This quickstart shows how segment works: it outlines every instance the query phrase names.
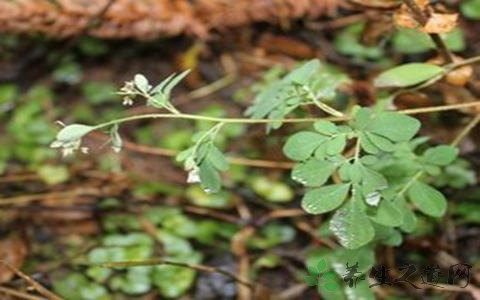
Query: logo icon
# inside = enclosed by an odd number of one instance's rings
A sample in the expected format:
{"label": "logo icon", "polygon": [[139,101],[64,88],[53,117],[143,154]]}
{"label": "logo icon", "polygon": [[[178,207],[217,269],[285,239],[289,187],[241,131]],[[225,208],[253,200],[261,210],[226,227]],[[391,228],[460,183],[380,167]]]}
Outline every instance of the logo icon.
{"label": "logo icon", "polygon": [[334,280],[337,275],[334,270],[329,270],[324,272],[327,266],[325,259],[321,259],[316,266],[307,266],[308,272],[310,276],[305,276],[305,282],[310,286],[320,286],[327,291],[332,292],[338,289],[339,286]]}

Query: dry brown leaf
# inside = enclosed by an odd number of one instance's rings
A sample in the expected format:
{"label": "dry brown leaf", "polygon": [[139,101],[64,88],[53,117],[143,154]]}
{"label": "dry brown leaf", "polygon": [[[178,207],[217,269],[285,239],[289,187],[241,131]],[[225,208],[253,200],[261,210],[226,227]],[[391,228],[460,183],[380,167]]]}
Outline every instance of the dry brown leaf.
{"label": "dry brown leaf", "polygon": [[[411,28],[415,29],[416,28],[426,33],[433,34],[438,34],[450,32],[457,27],[458,14],[441,13],[429,12],[425,23],[423,27],[415,17],[414,13],[409,9],[407,5],[403,4],[400,9],[395,12],[394,17],[394,22],[396,26],[400,27]],[[428,1],[422,0],[416,0],[417,5],[424,11],[426,11],[429,9],[428,5]]]}
{"label": "dry brown leaf", "polygon": [[458,14],[448,14],[432,13],[428,19],[426,24],[422,30],[427,33],[437,33],[437,34],[450,32],[457,27]]}
{"label": "dry brown leaf", "polygon": [[[17,236],[12,235],[0,241],[0,260],[5,262],[12,266],[15,269],[20,269],[24,262],[26,258],[27,254],[27,246],[24,240]],[[0,284],[7,282],[11,280],[15,274],[13,271],[7,268],[0,266]]]}
{"label": "dry brown leaf", "polygon": [[424,10],[428,7],[430,0],[415,0],[414,2],[423,10]]}
{"label": "dry brown leaf", "polygon": [[394,8],[399,6],[402,2],[398,0],[349,0],[352,2],[358,5],[375,8],[388,9]]}
{"label": "dry brown leaf", "polygon": [[[469,82],[472,77],[474,71],[472,65],[465,65],[465,66],[457,68],[449,72],[445,77],[445,81],[450,84],[457,86],[465,86]],[[446,64],[445,63],[444,57],[438,56],[428,61],[433,64],[440,65]],[[453,56],[454,62],[460,62],[465,59],[457,55]]]}

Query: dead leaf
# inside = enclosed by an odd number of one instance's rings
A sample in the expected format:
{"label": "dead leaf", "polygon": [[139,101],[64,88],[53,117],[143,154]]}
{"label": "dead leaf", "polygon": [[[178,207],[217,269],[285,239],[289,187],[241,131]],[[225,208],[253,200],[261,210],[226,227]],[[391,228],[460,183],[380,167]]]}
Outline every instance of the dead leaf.
{"label": "dead leaf", "polygon": [[[12,266],[15,269],[20,269],[25,261],[27,254],[27,246],[24,240],[19,237],[15,235],[12,235],[0,241],[0,260],[5,262]],[[0,284],[10,281],[14,277],[15,273],[11,270],[7,268],[0,266]]]}
{"label": "dead leaf", "polygon": [[427,33],[437,33],[437,34],[450,32],[457,27],[458,14],[448,14],[432,13],[428,19],[426,24],[422,30]]}
{"label": "dead leaf", "polygon": [[426,21],[424,25],[420,24],[414,14],[407,5],[403,4],[400,9],[395,12],[394,17],[394,22],[396,26],[401,27],[416,29],[418,29],[426,33],[433,34],[438,34],[451,32],[453,30],[457,27],[458,14],[452,13],[453,14],[445,13],[437,13],[429,11],[428,1],[420,0],[416,0],[417,4],[425,13]]}
{"label": "dead leaf", "polygon": [[[465,66],[457,68],[449,72],[445,77],[445,81],[450,84],[457,86],[465,86],[469,82],[472,77],[473,73],[473,67],[470,65],[465,65]],[[433,64],[440,65],[445,64],[444,57],[438,56],[428,61]],[[464,60],[464,58],[455,55],[453,58],[454,62],[460,62]]]}
{"label": "dead leaf", "polygon": [[378,8],[385,9],[389,9],[397,7],[401,5],[401,1],[397,0],[349,0],[355,4],[367,7]]}

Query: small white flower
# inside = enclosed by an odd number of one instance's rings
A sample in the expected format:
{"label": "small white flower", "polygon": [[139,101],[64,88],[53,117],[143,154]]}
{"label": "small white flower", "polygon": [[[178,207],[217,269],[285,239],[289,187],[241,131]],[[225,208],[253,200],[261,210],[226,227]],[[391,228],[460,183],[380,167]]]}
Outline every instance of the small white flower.
{"label": "small white flower", "polygon": [[125,96],[123,99],[122,105],[127,106],[132,106],[133,104],[133,99],[128,96]]}
{"label": "small white flower", "polygon": [[135,93],[135,85],[133,81],[126,81],[124,85],[120,90],[121,93],[124,94],[130,94]]}
{"label": "small white flower", "polygon": [[72,154],[77,150],[80,149],[82,153],[86,153],[89,149],[86,147],[80,147],[81,145],[81,139],[76,140],[66,141],[56,140],[50,144],[50,148],[61,148],[62,156],[64,157],[68,156]]}
{"label": "small white flower", "polygon": [[196,168],[191,169],[188,174],[187,183],[199,183],[201,182],[199,174],[199,170],[198,167],[194,167]]}
{"label": "small white flower", "polygon": [[62,156],[65,157],[72,155],[75,151],[75,149],[71,148],[63,148],[62,151]]}
{"label": "small white flower", "polygon": [[113,145],[111,146],[113,147],[111,147],[114,152],[119,153],[121,151],[121,147],[120,147]]}
{"label": "small white flower", "polygon": [[89,148],[87,147],[81,147],[80,150],[83,154],[88,154],[89,152]]}

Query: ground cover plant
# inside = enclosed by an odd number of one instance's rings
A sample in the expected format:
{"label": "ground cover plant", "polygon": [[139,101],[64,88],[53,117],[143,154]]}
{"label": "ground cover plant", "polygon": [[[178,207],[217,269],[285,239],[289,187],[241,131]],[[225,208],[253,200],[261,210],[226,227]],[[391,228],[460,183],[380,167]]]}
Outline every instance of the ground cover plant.
{"label": "ground cover plant", "polygon": [[[443,299],[475,299],[480,297],[479,280],[478,231],[477,126],[480,121],[476,67],[480,61],[474,35],[478,12],[478,1],[435,3],[427,1],[352,1],[336,13],[339,17],[294,26],[304,40],[315,40],[320,52],[307,43],[291,40],[269,27],[255,29],[266,33],[254,41],[274,54],[265,54],[256,48],[225,54],[219,59],[226,75],[207,85],[201,77],[218,67],[214,61],[205,66],[201,60],[216,46],[196,41],[181,52],[173,48],[177,72],[144,72],[141,67],[120,75],[123,83],[118,89],[108,80],[85,76],[87,61],[93,69],[107,57],[115,57],[106,67],[125,69],[125,59],[152,52],[171,44],[165,40],[115,54],[117,44],[85,37],[49,58],[52,69],[49,81],[27,87],[15,82],[0,85],[0,105],[6,113],[3,142],[11,144],[0,151],[0,170],[4,173],[5,195],[0,202],[4,226],[3,281],[0,291],[12,299],[31,297],[21,283],[31,286],[40,296],[50,299],[152,299],[156,297],[179,299],[394,299],[432,297]],[[57,98],[80,96],[87,101],[62,106]],[[15,37],[4,42],[4,50],[21,49],[21,41]],[[335,29],[332,35],[318,34],[322,27]],[[228,90],[228,104],[223,97],[210,99]],[[21,234],[9,231],[23,223]],[[195,86],[194,92],[185,92],[184,85]],[[259,71],[252,77],[246,76],[251,68]],[[152,57],[144,57],[144,67],[149,65]],[[26,175],[15,175],[21,169],[29,170]],[[203,99],[203,105],[186,100]],[[55,257],[59,248],[66,253]]]}

